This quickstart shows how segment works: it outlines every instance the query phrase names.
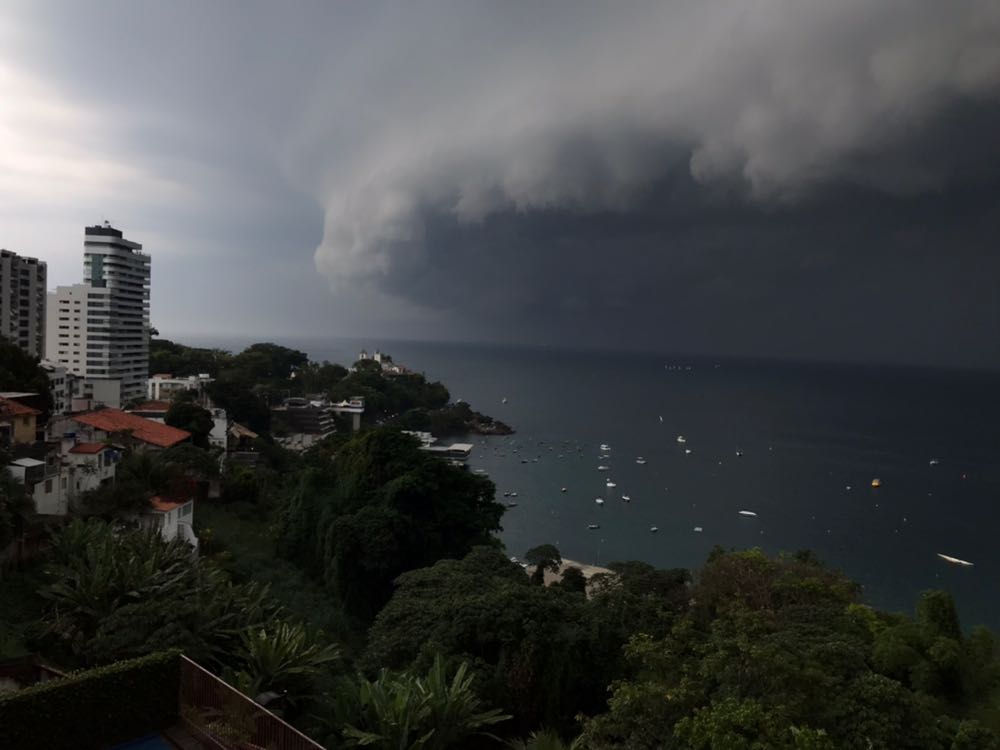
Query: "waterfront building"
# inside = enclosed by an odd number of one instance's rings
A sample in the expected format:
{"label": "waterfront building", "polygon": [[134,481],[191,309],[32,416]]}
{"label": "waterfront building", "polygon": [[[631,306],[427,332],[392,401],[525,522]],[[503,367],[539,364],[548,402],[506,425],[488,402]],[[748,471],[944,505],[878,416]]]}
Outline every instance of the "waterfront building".
{"label": "waterfront building", "polygon": [[47,264],[34,258],[24,257],[5,249],[0,249],[0,336],[7,339],[35,357],[41,358],[45,355]]}
{"label": "waterfront building", "polygon": [[83,283],[60,287],[48,295],[46,357],[84,380],[77,397],[91,399],[116,408],[132,400],[145,397],[148,373],[149,343],[150,256],[142,252],[142,246],[124,238],[121,231],[107,224],[85,228]]}

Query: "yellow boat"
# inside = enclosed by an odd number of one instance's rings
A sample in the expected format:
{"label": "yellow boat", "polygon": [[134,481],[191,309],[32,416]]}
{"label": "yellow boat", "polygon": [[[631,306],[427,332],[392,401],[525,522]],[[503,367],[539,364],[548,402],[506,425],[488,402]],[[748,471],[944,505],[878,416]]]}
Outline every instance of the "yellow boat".
{"label": "yellow boat", "polygon": [[874,488],[879,488],[881,485],[881,480],[878,478],[876,478],[871,481],[871,487]]}

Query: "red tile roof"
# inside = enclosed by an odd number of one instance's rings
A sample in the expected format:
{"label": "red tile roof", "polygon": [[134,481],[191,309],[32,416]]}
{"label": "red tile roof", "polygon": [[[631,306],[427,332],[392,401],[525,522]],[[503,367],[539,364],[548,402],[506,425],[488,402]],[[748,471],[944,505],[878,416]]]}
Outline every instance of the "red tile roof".
{"label": "red tile roof", "polygon": [[164,448],[173,446],[188,439],[191,434],[186,431],[116,409],[106,408],[90,412],[74,415],[70,418],[79,423],[88,425],[106,432],[130,432],[135,439],[148,444]]}
{"label": "red tile roof", "polygon": [[152,510],[160,512],[168,512],[188,503],[191,499],[179,500],[174,500],[155,496],[150,499],[150,503]]}
{"label": "red tile roof", "polygon": [[83,443],[78,443],[69,450],[69,453],[74,454],[96,454],[105,449],[111,447],[103,443],[85,442]]}
{"label": "red tile roof", "polygon": [[0,397],[0,416],[18,416],[39,415],[43,412],[24,405],[14,400],[2,397]]}

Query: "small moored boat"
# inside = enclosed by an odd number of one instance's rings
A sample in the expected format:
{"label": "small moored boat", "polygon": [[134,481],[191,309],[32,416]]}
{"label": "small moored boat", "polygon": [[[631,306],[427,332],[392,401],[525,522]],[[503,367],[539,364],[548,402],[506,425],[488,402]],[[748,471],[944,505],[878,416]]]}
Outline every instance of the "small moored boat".
{"label": "small moored boat", "polygon": [[651,526],[650,529],[649,529],[651,533],[654,533],[658,532],[658,527],[656,526]]}
{"label": "small moored boat", "polygon": [[599,529],[601,525],[597,524],[589,524],[587,529],[594,530]]}
{"label": "small moored boat", "polygon": [[953,564],[966,567],[973,567],[974,563],[954,557],[940,553],[936,553],[938,557],[947,562]]}
{"label": "small moored boat", "polygon": [[756,517],[758,513],[748,510],[740,510],[739,513],[741,515],[751,517]]}
{"label": "small moored boat", "polygon": [[599,497],[595,499],[595,503],[599,505],[603,505],[605,501],[601,498]]}

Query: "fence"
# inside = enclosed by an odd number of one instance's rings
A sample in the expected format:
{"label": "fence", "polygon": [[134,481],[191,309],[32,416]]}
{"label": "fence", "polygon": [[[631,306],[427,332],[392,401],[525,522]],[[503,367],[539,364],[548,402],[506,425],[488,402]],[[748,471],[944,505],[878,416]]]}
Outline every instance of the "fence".
{"label": "fence", "polygon": [[183,655],[180,662],[180,719],[185,728],[197,739],[220,750],[324,750],[321,746]]}

